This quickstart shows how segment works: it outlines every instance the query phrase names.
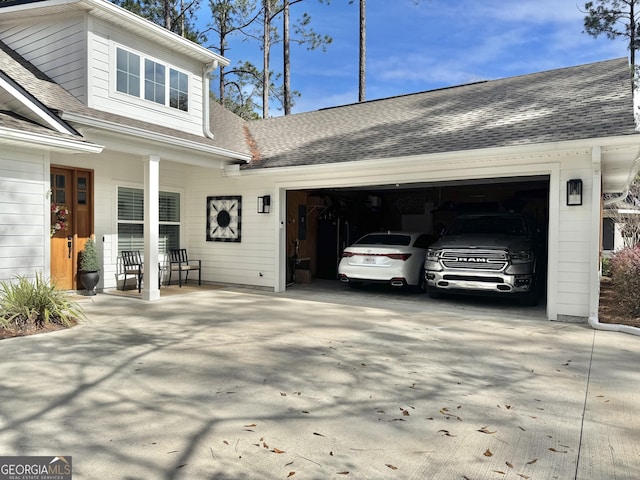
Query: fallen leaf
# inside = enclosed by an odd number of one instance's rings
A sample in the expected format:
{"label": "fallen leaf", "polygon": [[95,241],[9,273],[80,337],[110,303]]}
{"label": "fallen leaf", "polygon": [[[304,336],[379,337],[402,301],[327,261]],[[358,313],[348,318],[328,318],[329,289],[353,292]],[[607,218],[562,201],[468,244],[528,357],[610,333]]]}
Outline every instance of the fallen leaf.
{"label": "fallen leaf", "polygon": [[535,458],[525,464],[529,465],[533,464],[537,462],[537,458]]}
{"label": "fallen leaf", "polygon": [[378,413],[384,413],[386,412],[382,409],[380,409],[375,411]]}
{"label": "fallen leaf", "polygon": [[522,431],[526,431],[523,427],[519,426],[518,428]]}
{"label": "fallen leaf", "polygon": [[438,431],[438,433],[442,432],[443,434],[443,436],[455,437],[455,435],[450,434],[450,432],[446,430],[442,429]]}
{"label": "fallen leaf", "polygon": [[513,468],[513,466],[510,462],[506,462],[506,464],[509,468]]}
{"label": "fallen leaf", "polygon": [[284,467],[292,465],[294,462],[292,461],[290,462],[284,465],[286,466]]}
{"label": "fallen leaf", "polygon": [[280,395],[283,396],[287,396],[287,394],[283,392],[280,392]]}
{"label": "fallen leaf", "polygon": [[225,440],[223,440],[223,443],[227,445],[229,445],[229,442]]}
{"label": "fallen leaf", "polygon": [[555,448],[552,447],[547,450],[557,453],[569,453],[566,451],[560,451],[555,449]]}
{"label": "fallen leaf", "polygon": [[258,425],[254,423],[252,424],[244,425],[245,429],[246,428],[256,427]]}
{"label": "fallen leaf", "polygon": [[499,474],[504,475],[507,473],[502,471],[497,470],[493,470],[494,472]]}
{"label": "fallen leaf", "polygon": [[529,476],[522,474],[518,474],[518,476],[526,480],[530,478]]}
{"label": "fallen leaf", "polygon": [[400,408],[400,409],[402,412],[404,416],[409,416],[410,414],[408,410]]}
{"label": "fallen leaf", "polygon": [[274,447],[271,451],[274,453],[279,454],[287,453],[284,451]]}
{"label": "fallen leaf", "polygon": [[269,446],[265,443],[267,442],[263,442],[263,446],[265,449],[269,449]]}
{"label": "fallen leaf", "polygon": [[488,427],[485,426],[480,429],[476,430],[479,432],[487,434],[493,434],[497,432],[498,431],[490,431],[489,432]]}
{"label": "fallen leaf", "polygon": [[484,456],[489,457],[493,456],[493,454],[488,448],[483,454]]}
{"label": "fallen leaf", "polygon": [[385,464],[387,467],[393,470],[397,470],[399,468],[391,464]]}
{"label": "fallen leaf", "polygon": [[324,437],[325,436],[321,434],[316,432],[313,432],[313,435]]}
{"label": "fallen leaf", "polygon": [[331,456],[333,456],[333,451],[330,451],[329,454]]}
{"label": "fallen leaf", "polygon": [[432,417],[426,417],[427,420],[434,420],[434,418]]}
{"label": "fallen leaf", "polygon": [[338,475],[348,475],[349,473],[349,471],[344,471],[340,472],[337,472]]}
{"label": "fallen leaf", "polygon": [[296,472],[295,471],[291,471],[287,476],[287,478],[294,476]]}
{"label": "fallen leaf", "polygon": [[302,413],[307,414],[309,414],[309,411],[303,410]]}

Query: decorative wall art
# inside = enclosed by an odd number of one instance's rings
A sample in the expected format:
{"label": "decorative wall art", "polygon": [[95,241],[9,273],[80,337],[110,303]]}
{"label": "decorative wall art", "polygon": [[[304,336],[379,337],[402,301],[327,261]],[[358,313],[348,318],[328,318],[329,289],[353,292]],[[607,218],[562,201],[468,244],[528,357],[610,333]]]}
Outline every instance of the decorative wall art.
{"label": "decorative wall art", "polygon": [[241,196],[211,196],[207,198],[207,241],[241,242]]}

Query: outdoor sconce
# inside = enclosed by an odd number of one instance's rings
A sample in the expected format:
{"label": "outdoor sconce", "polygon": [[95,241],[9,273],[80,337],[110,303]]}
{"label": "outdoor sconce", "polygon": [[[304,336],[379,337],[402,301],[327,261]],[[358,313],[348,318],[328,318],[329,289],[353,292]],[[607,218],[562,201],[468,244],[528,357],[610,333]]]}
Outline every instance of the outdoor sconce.
{"label": "outdoor sconce", "polygon": [[567,206],[577,206],[582,205],[582,179],[572,179],[567,181],[567,195],[566,202]]}
{"label": "outdoor sconce", "polygon": [[267,195],[263,196],[259,196],[258,199],[257,208],[257,212],[262,214],[265,213],[270,213],[271,201],[270,195]]}

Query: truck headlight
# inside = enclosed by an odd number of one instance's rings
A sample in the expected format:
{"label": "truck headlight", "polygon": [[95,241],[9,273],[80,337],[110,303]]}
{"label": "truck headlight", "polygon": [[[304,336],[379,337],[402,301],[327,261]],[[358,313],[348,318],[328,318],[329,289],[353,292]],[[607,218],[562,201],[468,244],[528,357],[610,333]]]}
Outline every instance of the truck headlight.
{"label": "truck headlight", "polygon": [[510,252],[510,258],[512,264],[517,264],[528,263],[532,261],[533,257],[532,252],[528,250],[524,250],[516,252]]}
{"label": "truck headlight", "polygon": [[442,252],[441,250],[429,249],[428,248],[426,257],[427,261],[438,261],[441,256]]}

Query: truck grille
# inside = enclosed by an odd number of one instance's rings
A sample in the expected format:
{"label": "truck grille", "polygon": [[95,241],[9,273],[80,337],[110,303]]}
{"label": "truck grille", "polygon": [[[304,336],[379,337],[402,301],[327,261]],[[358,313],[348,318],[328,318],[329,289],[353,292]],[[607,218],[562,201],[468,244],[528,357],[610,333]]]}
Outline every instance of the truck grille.
{"label": "truck grille", "polygon": [[442,254],[441,259],[442,263],[445,268],[456,269],[465,269],[489,271],[500,271],[507,267],[508,261],[507,252],[500,250],[445,250]]}

